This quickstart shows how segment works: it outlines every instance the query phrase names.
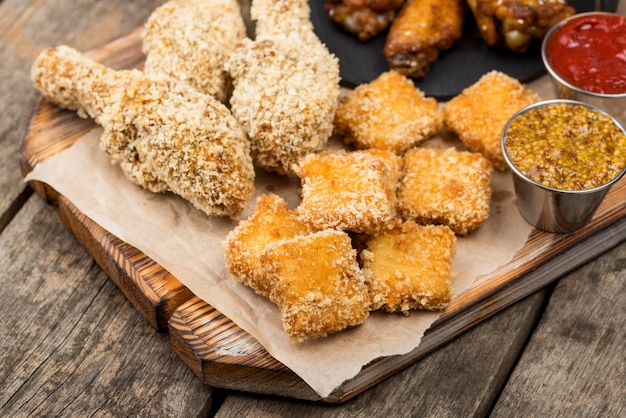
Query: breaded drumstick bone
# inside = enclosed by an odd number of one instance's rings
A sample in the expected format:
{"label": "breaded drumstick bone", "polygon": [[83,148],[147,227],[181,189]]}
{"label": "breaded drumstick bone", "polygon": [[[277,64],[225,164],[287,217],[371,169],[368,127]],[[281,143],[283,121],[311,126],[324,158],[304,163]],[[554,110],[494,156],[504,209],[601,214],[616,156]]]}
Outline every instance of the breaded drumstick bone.
{"label": "breaded drumstick bone", "polygon": [[202,92],[210,94],[224,103],[230,90],[230,80],[224,66],[226,60],[236,43],[246,37],[246,30],[238,0],[171,0],[155,10],[146,22],[142,47],[146,57],[144,72],[153,73],[161,72],[189,84]]}
{"label": "breaded drumstick bone", "polygon": [[233,114],[249,137],[254,161],[259,167],[282,174],[292,174],[300,158],[321,148],[332,134],[334,116],[338,105],[339,89],[339,67],[337,59],[332,55],[316,36],[309,18],[310,10],[306,0],[254,0],[251,6],[251,17],[256,20],[256,41],[246,39],[239,43],[227,63],[227,68],[233,78],[234,88],[230,103]]}
{"label": "breaded drumstick bone", "polygon": [[44,97],[62,107],[77,111],[82,117],[91,116],[104,130],[100,145],[133,182],[153,192],[171,191],[189,201],[197,208],[210,215],[227,215],[233,217],[239,214],[246,205],[254,190],[254,174],[248,143],[243,132],[226,107],[211,96],[201,93],[187,85],[162,76],[148,76],[137,70],[114,71],[86,58],[76,50],[63,46],[44,50],[33,64],[31,75],[35,86]]}

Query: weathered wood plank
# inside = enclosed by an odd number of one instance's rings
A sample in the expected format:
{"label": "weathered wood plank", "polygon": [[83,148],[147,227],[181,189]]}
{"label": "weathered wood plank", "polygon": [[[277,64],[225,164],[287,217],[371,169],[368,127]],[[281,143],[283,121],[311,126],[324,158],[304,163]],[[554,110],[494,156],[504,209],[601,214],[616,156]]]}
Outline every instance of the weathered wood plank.
{"label": "weathered wood plank", "polygon": [[403,417],[412,416],[435,417],[457,417],[484,416],[521,351],[541,312],[546,290],[541,290],[482,323],[430,355],[343,404],[334,406],[325,404],[289,401],[274,397],[265,397],[236,393],[229,394],[215,417],[221,418],[247,416],[252,417],[287,416],[310,417]]}
{"label": "weathered wood plank", "polygon": [[624,291],[626,280],[626,242],[561,280],[553,293],[542,319],[493,411],[493,417],[510,416],[510,411],[533,411],[533,416],[617,417],[626,415],[626,297]]}
{"label": "weathered wood plank", "polygon": [[[532,234],[524,247],[511,262],[490,273],[482,285],[467,292],[456,299],[433,326],[420,347],[405,356],[377,361],[366,367],[358,376],[339,388],[324,401],[342,402],[368,388],[393,372],[401,369],[499,310],[539,289],[584,262],[613,246],[626,235],[626,212],[622,197],[626,187],[626,183],[620,182],[613,187],[598,211],[592,224],[574,234],[549,234],[539,231]],[[170,325],[173,348],[205,383],[222,387],[266,392],[306,399],[320,399],[307,385],[285,372],[281,365],[269,358],[259,362],[257,342],[244,336],[236,343],[242,353],[253,352],[252,356],[238,355],[239,363],[233,362],[231,355],[220,356],[222,349],[214,350],[213,343],[243,333],[229,321],[201,321],[202,329],[196,331],[192,323],[186,323],[185,318],[198,316],[186,308]],[[111,266],[106,271],[114,275],[113,280],[153,323],[162,324],[170,317],[157,316],[161,312],[168,314],[171,310],[160,310],[154,301],[151,283],[158,283],[158,277],[172,277],[163,271],[146,278],[132,265],[138,260],[143,263],[146,258],[139,255],[134,259],[129,259],[120,242],[113,246],[102,241],[106,231],[101,231],[78,211],[62,211],[64,221],[76,234],[103,267]],[[36,110],[22,148],[23,168],[26,173],[37,163],[74,142],[82,131],[86,133],[90,128],[84,121],[41,101]],[[120,67],[141,66],[140,33],[136,30],[90,52],[99,62]],[[185,298],[163,301],[173,308]],[[48,190],[40,189],[45,198],[56,199]],[[209,323],[215,326],[210,333],[203,333]],[[251,373],[250,364],[263,364],[258,367]],[[248,346],[242,351],[242,341],[248,341]],[[205,304],[193,304],[203,311]],[[97,236],[88,238],[96,230]],[[163,289],[169,286],[156,284]]]}
{"label": "weathered wood plank", "polygon": [[61,223],[56,213],[57,209],[44,204],[38,197],[32,196],[23,208],[0,236],[0,306],[4,307],[0,320],[0,416],[131,416],[197,416],[206,412],[213,400],[213,390],[197,379],[172,351],[167,336],[156,332],[94,262],[92,258]]}

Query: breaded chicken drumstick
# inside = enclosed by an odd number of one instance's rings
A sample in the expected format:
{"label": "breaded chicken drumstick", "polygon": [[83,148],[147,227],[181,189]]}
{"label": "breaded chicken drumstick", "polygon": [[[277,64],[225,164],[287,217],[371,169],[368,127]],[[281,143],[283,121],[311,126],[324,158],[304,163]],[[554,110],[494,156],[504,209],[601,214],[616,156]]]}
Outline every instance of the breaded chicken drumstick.
{"label": "breaded chicken drumstick", "polygon": [[44,50],[34,62],[31,74],[35,86],[45,98],[66,109],[76,110],[81,117],[91,116],[104,129],[100,145],[110,156],[113,162],[119,163],[126,176],[137,184],[153,192],[171,191],[189,201],[197,208],[210,215],[226,215],[234,217],[243,210],[254,190],[254,171],[245,135],[226,107],[209,95],[201,93],[185,84],[163,76],[148,76],[137,70],[115,71],[86,58],[77,51],[65,46]]}
{"label": "breaded chicken drumstick", "polygon": [[230,90],[230,79],[223,66],[235,44],[247,35],[238,0],[171,0],[155,10],[146,22],[143,38],[143,51],[146,56],[144,72],[148,74],[162,72],[169,76],[187,83],[202,92],[210,94],[224,103]]}
{"label": "breaded chicken drumstick", "polygon": [[294,174],[294,168],[302,156],[318,150],[324,145],[332,133],[334,116],[338,105],[339,89],[339,63],[315,35],[310,18],[310,10],[306,0],[252,0],[251,15],[256,22],[256,40],[246,39],[240,42],[227,63],[227,68],[233,78],[234,88],[230,103],[233,114],[249,137],[254,161],[259,167],[282,174]]}

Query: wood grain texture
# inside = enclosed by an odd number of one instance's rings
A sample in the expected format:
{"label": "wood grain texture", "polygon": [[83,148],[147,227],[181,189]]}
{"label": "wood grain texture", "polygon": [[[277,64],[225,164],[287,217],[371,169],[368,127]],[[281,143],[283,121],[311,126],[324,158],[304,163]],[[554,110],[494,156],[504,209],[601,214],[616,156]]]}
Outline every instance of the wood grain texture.
{"label": "wood grain texture", "polygon": [[194,295],[173,276],[150,258],[132,246],[122,241],[92,221],[83,214],[64,196],[60,196],[58,200],[60,219],[74,234],[78,240],[87,250],[99,265],[135,306],[139,311],[157,330],[162,332],[167,331],[169,318],[175,309]]}
{"label": "wood grain texture", "polygon": [[214,391],[197,379],[171,350],[167,335],[159,334],[129,302],[58,219],[57,210],[33,195],[0,236],[0,306],[4,307],[0,320],[0,417],[97,416],[141,416],[152,417],[175,416],[195,417],[204,415],[214,402]]}
{"label": "wood grain texture", "polygon": [[556,287],[537,330],[533,335],[493,412],[494,417],[510,416],[510,410],[534,411],[534,415],[543,417],[558,416],[617,417],[626,415],[626,367],[624,346],[626,348],[626,307],[624,293],[624,286],[626,282],[626,242],[601,258],[585,266],[561,280]]}
{"label": "wood grain texture", "polygon": [[[457,298],[428,332],[420,346],[408,355],[382,359],[369,365],[356,377],[341,387],[325,401],[332,402],[343,402],[409,365],[500,310],[525,297],[592,258],[621,242],[626,238],[625,208],[623,204],[626,182],[621,181],[608,194],[591,224],[574,234],[558,235],[536,231],[530,236],[526,245],[511,262],[488,275],[484,283]],[[172,346],[190,368],[206,383],[221,387],[272,393],[306,399],[319,400],[318,396],[283,366],[258,349],[258,343],[245,335],[231,322],[203,302],[194,301],[174,312],[170,326]],[[170,285],[158,284],[159,278],[172,278],[165,273],[151,268],[149,277],[144,276],[141,266],[132,266],[135,262],[146,263],[145,257],[132,251],[126,244],[106,235],[106,231],[98,231],[96,236],[89,237],[97,230],[91,221],[77,211],[67,210],[67,205],[62,209],[64,222],[86,246],[112,278],[144,315],[151,315],[151,309],[141,308],[155,302],[150,293],[154,287],[166,288]],[[36,108],[22,147],[22,168],[25,173],[37,163],[68,146],[91,127],[90,122],[60,111],[41,100]],[[126,35],[90,52],[98,61],[121,68],[141,66],[141,56],[137,45],[140,41],[139,30],[133,30]],[[46,200],[56,200],[50,191],[34,185]],[[219,341],[237,341],[225,348],[215,344]],[[183,302],[182,298],[169,304],[168,312]]]}
{"label": "wood grain texture", "polygon": [[428,417],[449,418],[486,416],[510,370],[514,367],[515,363],[538,319],[548,292],[544,289],[504,310],[501,314],[486,320],[443,347],[354,398],[347,401],[340,406],[319,403],[287,402],[275,398],[236,393],[229,394],[215,417],[222,418],[246,416],[251,418],[279,416],[316,417]]}

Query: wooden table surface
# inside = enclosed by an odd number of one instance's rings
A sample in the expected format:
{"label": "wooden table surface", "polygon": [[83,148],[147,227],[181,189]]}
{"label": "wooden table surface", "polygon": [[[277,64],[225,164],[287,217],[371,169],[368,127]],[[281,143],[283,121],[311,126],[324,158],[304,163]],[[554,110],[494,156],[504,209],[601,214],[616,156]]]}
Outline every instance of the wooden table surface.
{"label": "wooden table surface", "polygon": [[121,416],[164,417],[364,416],[422,416],[426,417],[495,416],[552,416],[611,417],[626,416],[626,368],[624,349],[626,342],[626,237],[619,237],[620,244],[540,291],[498,313],[425,358],[341,405],[316,403],[216,389],[203,384],[172,351],[167,334],[158,332],[141,316],[60,221],[57,208],[46,204],[23,182],[18,163],[21,143],[38,95],[32,87],[28,74],[32,61],[44,47],[64,43],[83,51],[101,45],[141,25],[161,0],[83,0],[1,0],[0,5],[0,144],[0,289],[0,416]]}

